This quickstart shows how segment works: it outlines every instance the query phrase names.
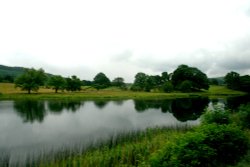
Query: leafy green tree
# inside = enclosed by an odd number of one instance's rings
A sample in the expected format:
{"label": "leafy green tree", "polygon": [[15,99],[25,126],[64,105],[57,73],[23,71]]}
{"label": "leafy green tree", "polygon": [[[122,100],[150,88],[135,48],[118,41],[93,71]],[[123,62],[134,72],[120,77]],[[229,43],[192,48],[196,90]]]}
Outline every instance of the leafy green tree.
{"label": "leafy green tree", "polygon": [[144,73],[140,72],[135,75],[135,80],[133,85],[131,89],[132,89],[132,90],[136,88],[136,90],[140,91],[144,90],[147,83],[148,75],[147,75]]}
{"label": "leafy green tree", "polygon": [[250,76],[248,75],[243,75],[245,76],[241,76],[240,79],[240,90],[243,91],[250,93]]}
{"label": "leafy green tree", "polygon": [[225,82],[228,88],[230,89],[239,90],[240,86],[240,75],[237,73],[233,71],[231,72],[226,74],[225,78]]}
{"label": "leafy green tree", "polygon": [[178,88],[180,90],[183,92],[191,92],[192,90],[192,82],[188,80],[186,80],[182,82],[181,83]]}
{"label": "leafy green tree", "polygon": [[81,89],[82,82],[81,81],[77,76],[74,75],[70,78],[66,78],[66,90],[69,91],[80,91]]}
{"label": "leafy green tree", "polygon": [[111,85],[111,81],[110,80],[104,73],[101,72],[97,74],[94,78],[94,87],[99,90],[99,89],[103,89],[109,87]]}
{"label": "leafy green tree", "polygon": [[165,82],[163,86],[163,91],[166,92],[171,92],[175,89],[174,88],[171,82],[169,81],[167,82]]}
{"label": "leafy green tree", "polygon": [[48,83],[50,87],[51,85],[54,90],[55,88],[55,93],[57,93],[59,89],[62,90],[64,90],[66,83],[65,79],[61,76],[59,75],[55,75],[57,76],[52,76],[49,80],[49,82]]}
{"label": "leafy green tree", "polygon": [[173,72],[172,77],[172,82],[173,86],[177,89],[180,89],[180,86],[184,80],[185,82],[189,81],[191,84],[191,89],[193,90],[197,90],[204,89],[208,90],[209,86],[209,81],[206,75],[197,68],[193,67],[190,67],[186,65],[181,65]]}
{"label": "leafy green tree", "polygon": [[19,87],[23,90],[27,90],[30,95],[32,89],[32,91],[38,91],[39,87],[40,86],[44,85],[44,83],[47,77],[43,69],[36,70],[32,68],[33,69],[26,69],[24,73],[23,74],[16,78],[15,83],[15,87]]}
{"label": "leafy green tree", "polygon": [[115,86],[122,88],[124,88],[126,86],[124,82],[124,79],[121,77],[117,77],[112,81],[112,85]]}
{"label": "leafy green tree", "polygon": [[170,79],[170,74],[169,76],[168,72],[162,72],[161,76],[162,82],[163,83],[168,82]]}

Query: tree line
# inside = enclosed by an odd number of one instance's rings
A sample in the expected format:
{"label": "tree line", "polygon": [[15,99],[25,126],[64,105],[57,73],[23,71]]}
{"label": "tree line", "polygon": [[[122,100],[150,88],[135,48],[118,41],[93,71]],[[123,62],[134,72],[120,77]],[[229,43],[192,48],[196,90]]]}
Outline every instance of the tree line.
{"label": "tree line", "polygon": [[[27,91],[31,94],[31,91],[37,91],[40,86],[46,86],[55,90],[56,94],[58,90],[65,91],[63,90],[71,91],[80,91],[82,86],[90,86],[98,90],[107,88],[113,86],[126,90],[127,89],[134,91],[144,91],[149,92],[155,90],[162,92],[170,92],[174,91],[189,92],[200,91],[201,89],[208,90],[211,83],[206,74],[202,72],[202,71],[195,67],[190,67],[187,65],[181,65],[176,68],[173,73],[163,72],[159,75],[149,75],[142,72],[138,72],[135,76],[135,78],[132,85],[127,85],[122,77],[115,77],[112,81],[102,72],[98,73],[93,79],[93,81],[84,80],[82,81],[75,75],[65,78],[59,75],[55,75],[49,76],[45,73],[43,69],[25,69],[24,73],[14,80],[15,86]],[[232,89],[245,91],[249,92],[250,78],[248,75],[244,76],[240,76],[234,72],[229,72],[225,78],[225,82],[228,88]]]}

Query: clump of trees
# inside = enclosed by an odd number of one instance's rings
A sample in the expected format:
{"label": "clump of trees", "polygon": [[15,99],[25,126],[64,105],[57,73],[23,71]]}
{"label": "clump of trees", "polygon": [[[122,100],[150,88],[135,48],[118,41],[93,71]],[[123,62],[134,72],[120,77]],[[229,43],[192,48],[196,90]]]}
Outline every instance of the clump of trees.
{"label": "clump of trees", "polygon": [[55,90],[56,93],[60,90],[64,91],[65,89],[68,91],[77,91],[81,90],[82,82],[77,76],[73,75],[72,77],[64,78],[62,76],[58,75],[49,76],[45,73],[43,69],[35,70],[37,69],[32,68],[30,69],[25,69],[24,73],[16,78],[14,84],[15,82],[15,87],[20,87],[22,91],[23,90],[29,91],[28,92],[28,94],[30,94],[32,90],[33,91],[37,92],[39,90],[40,86],[48,86]]}
{"label": "clump of trees", "polygon": [[167,72],[163,72],[161,76],[157,75],[153,76],[148,75],[144,73],[140,72],[135,75],[135,80],[131,88],[131,90],[138,91],[150,91],[153,89],[157,89],[162,90],[165,92],[170,92],[174,90],[178,90],[184,92],[186,92],[197,91],[201,89],[206,89],[206,91],[209,87],[209,81],[206,75],[197,68],[193,67],[190,67],[186,65],[180,65],[173,73],[169,74]]}
{"label": "clump of trees", "polygon": [[[136,91],[145,91],[149,92],[150,90],[158,88],[161,89],[165,86],[166,87],[170,85],[168,85],[165,84],[168,82],[169,82],[169,76],[167,72],[163,72],[161,76],[157,75],[148,75],[144,73],[140,72],[135,75],[135,80],[131,88],[131,90]],[[171,84],[170,87],[172,87],[172,85]],[[168,90],[167,88],[164,90]]]}
{"label": "clump of trees", "polygon": [[239,76],[241,75],[236,72],[232,71],[228,73],[227,73],[225,77],[225,82],[228,88],[230,89],[244,91],[250,93],[250,77],[249,75]]}

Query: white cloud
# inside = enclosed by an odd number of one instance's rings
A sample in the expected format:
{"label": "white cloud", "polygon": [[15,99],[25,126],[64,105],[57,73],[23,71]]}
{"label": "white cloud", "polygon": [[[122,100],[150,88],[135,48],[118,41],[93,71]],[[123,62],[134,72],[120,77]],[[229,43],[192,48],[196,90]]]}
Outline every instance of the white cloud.
{"label": "white cloud", "polygon": [[[42,67],[52,73],[57,72],[63,75],[70,75],[71,72],[79,76],[83,79],[92,79],[96,72],[103,71],[108,73],[111,79],[117,76],[122,76],[127,80],[132,81],[135,73],[140,71],[147,72],[152,74],[174,69],[179,63],[184,63],[198,66],[212,75],[216,75],[214,71],[221,69],[215,66],[222,65],[217,61],[233,60],[237,54],[232,47],[237,47],[237,52],[241,51],[235,43],[247,36],[247,40],[250,39],[249,35],[250,25],[249,10],[250,0],[239,0],[192,0],[188,1],[182,0],[171,1],[167,0],[129,0],[125,1],[115,0],[100,1],[102,0],[84,1],[49,0],[39,1],[30,0],[18,1],[0,1],[0,64],[19,66],[25,66]],[[243,56],[241,61],[246,60],[247,56]],[[229,70],[233,66],[223,67]],[[222,75],[222,70],[216,72]],[[201,65],[201,61],[206,63]]]}

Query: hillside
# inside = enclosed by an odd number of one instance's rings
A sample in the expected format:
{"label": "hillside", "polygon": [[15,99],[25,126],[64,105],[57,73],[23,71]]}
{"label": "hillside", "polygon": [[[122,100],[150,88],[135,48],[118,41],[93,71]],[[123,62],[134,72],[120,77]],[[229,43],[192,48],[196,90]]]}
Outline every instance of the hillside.
{"label": "hillside", "polygon": [[23,73],[24,72],[24,68],[22,67],[12,67],[1,65],[0,66],[0,76],[7,76],[7,75],[15,77]]}
{"label": "hillside", "polygon": [[14,78],[15,78],[23,73],[25,68],[21,67],[12,67],[1,65],[0,66],[0,82],[13,82]]}

